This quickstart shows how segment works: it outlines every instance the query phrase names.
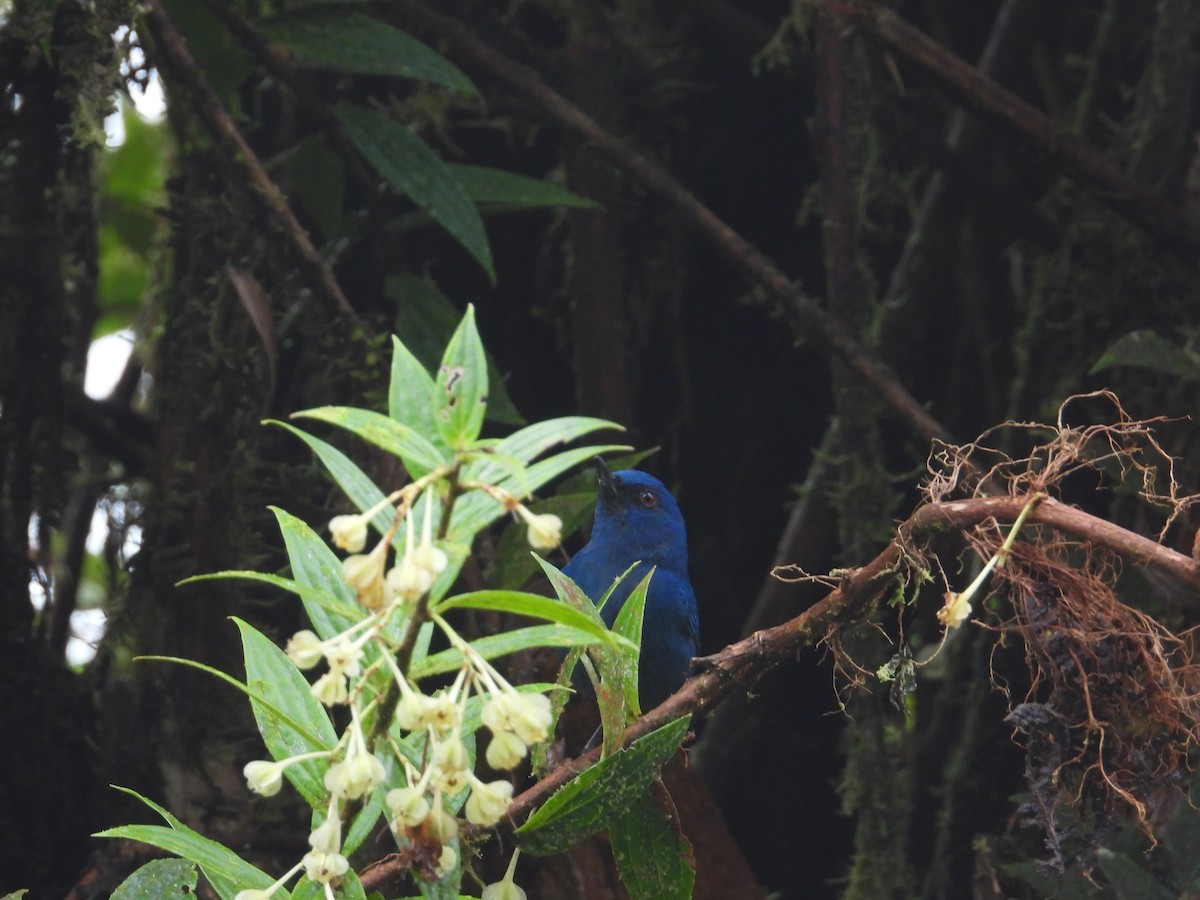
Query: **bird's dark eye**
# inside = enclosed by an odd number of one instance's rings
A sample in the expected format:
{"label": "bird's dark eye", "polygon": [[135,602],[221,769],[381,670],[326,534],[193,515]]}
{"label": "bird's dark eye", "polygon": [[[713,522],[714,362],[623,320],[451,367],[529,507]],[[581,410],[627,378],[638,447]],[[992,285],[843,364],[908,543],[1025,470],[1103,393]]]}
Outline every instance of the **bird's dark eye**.
{"label": "bird's dark eye", "polygon": [[639,494],[639,499],[642,505],[646,508],[653,508],[657,503],[657,498],[653,491],[645,490]]}

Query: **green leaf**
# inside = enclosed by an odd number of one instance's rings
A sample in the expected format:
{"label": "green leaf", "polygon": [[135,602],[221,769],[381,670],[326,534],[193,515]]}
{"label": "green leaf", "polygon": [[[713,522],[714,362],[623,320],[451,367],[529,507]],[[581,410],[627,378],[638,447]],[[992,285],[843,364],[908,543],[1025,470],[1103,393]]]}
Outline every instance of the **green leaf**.
{"label": "green leaf", "polygon": [[[566,443],[599,430],[625,431],[623,427],[611,421],[592,417],[572,416],[551,419],[531,424],[504,438],[494,447],[494,453],[500,456],[509,456],[527,463],[540,456],[552,447]],[[472,468],[472,476],[488,480],[498,473],[484,462],[479,464],[478,473]]]}
{"label": "green leaf", "polygon": [[468,608],[504,612],[544,619],[564,625],[589,635],[594,642],[621,647],[626,650],[636,650],[636,645],[626,638],[609,631],[597,615],[594,619],[585,612],[573,608],[569,605],[539,595],[518,591],[483,590],[454,596],[436,605],[433,610],[440,614],[451,609]]}
{"label": "green leaf", "polygon": [[327,406],[293,413],[292,418],[311,418],[330,423],[347,430],[406,461],[406,467],[410,460],[418,471],[409,471],[415,478],[448,463],[444,453],[440,451],[424,436],[385,415],[369,410],[352,407]]}
{"label": "green leaf", "polygon": [[260,28],[268,39],[285,45],[295,53],[297,64],[345,72],[413,78],[438,84],[467,96],[478,96],[478,91],[467,76],[445,58],[417,39],[387,23],[362,14],[337,10],[312,9],[282,16],[260,23]]}
{"label": "green leaf", "polygon": [[[230,849],[199,834],[186,826],[161,806],[132,790],[118,786],[117,789],[143,802],[161,816],[171,826],[130,825],[113,828],[97,833],[96,837],[128,839],[143,842],[175,854],[193,862],[199,866],[223,900],[233,900],[234,894],[243,889],[265,889],[273,884],[273,878],[242,859]],[[285,890],[277,894],[282,898],[289,896]]]}
{"label": "green leaf", "polygon": [[435,377],[434,406],[434,423],[446,444],[456,450],[463,450],[479,437],[487,409],[489,377],[485,353],[475,324],[474,307],[469,305],[459,325],[447,345]]}
{"label": "green leaf", "polygon": [[1097,863],[1115,894],[1117,900],[1173,900],[1175,894],[1168,890],[1153,877],[1149,872],[1127,856],[1104,848],[1098,848],[1096,855]]}
{"label": "green leaf", "polygon": [[[625,813],[609,826],[610,843],[622,882],[633,900],[689,900],[692,895],[695,874],[690,845],[680,831],[677,816],[665,789],[659,784],[657,788],[636,798]],[[656,801],[656,796],[671,808],[663,811]]]}
{"label": "green leaf", "polygon": [[[337,900],[367,900],[367,896],[354,870],[351,869],[337,880],[337,889],[335,893]],[[313,882],[308,879],[307,875],[303,875],[297,883],[292,893],[292,900],[322,900],[326,897],[325,888],[322,884]]]}
{"label": "green leaf", "polygon": [[[361,512],[377,505],[385,496],[372,479],[344,454],[330,444],[287,423],[268,419],[267,423],[286,429],[304,441],[316,454],[341,490],[350,498]],[[395,517],[397,509],[389,504],[374,515],[371,522],[380,534],[386,533]],[[406,461],[405,465],[411,472],[410,463]]]}
{"label": "green leaf", "polygon": [[346,235],[347,230],[344,215],[345,175],[346,163],[342,156],[333,150],[322,135],[314,135],[298,143],[289,161],[289,198],[295,198],[316,224],[321,235],[328,243]]}
{"label": "green leaf", "polygon": [[1162,840],[1170,862],[1170,869],[1177,874],[1175,880],[1182,890],[1200,896],[1200,857],[1195,851],[1200,844],[1200,809],[1196,805],[1195,797],[1200,783],[1200,775],[1193,775],[1189,788],[1177,805],[1170,821],[1161,830]]}
{"label": "green leaf", "polygon": [[[471,647],[484,658],[489,660],[536,647],[573,647],[598,642],[590,633],[557,624],[523,627],[470,641]],[[459,650],[450,648],[429,656],[412,666],[410,673],[415,680],[439,674],[458,671],[462,665],[463,657]]]}
{"label": "green leaf", "polygon": [[401,123],[366,108],[350,105],[339,105],[335,113],[351,140],[371,165],[395,187],[407,196],[467,249],[494,282],[495,276],[490,246],[478,211],[451,170],[425,143]]}
{"label": "green leaf", "polygon": [[630,747],[612,754],[585,771],[554,793],[516,832],[517,843],[522,850],[533,855],[551,855],[565,851],[579,841],[608,827],[625,813],[632,803],[645,794],[659,767],[676,752],[688,728],[691,716],[685,716],[667,724],[634,742]]}
{"label": "green leaf", "polygon": [[512,209],[522,209],[550,207],[600,208],[598,204],[551,182],[493,168],[462,164],[449,164],[450,168],[473,201],[499,204]]}
{"label": "green leaf", "polygon": [[[538,564],[529,551],[527,528],[523,522],[514,520],[505,527],[495,547],[495,581],[498,587],[516,589],[527,584],[538,570]],[[562,531],[564,538],[574,533],[587,522],[596,501],[595,495],[578,493],[560,494],[527,505],[534,514],[552,513],[559,516],[563,524]]]}
{"label": "green leaf", "polygon": [[1106,349],[1092,367],[1089,373],[1094,374],[1116,366],[1126,366],[1151,370],[1162,374],[1192,381],[1200,379],[1200,357],[1188,350],[1181,348],[1161,337],[1154,330],[1140,330],[1124,335]]}
{"label": "green leaf", "polygon": [[305,522],[281,509],[272,507],[284,539],[294,577],[297,582],[332,597],[347,608],[347,613],[328,610],[324,605],[312,602],[302,596],[306,612],[315,632],[323,639],[328,639],[342,632],[359,620],[360,615],[348,611],[358,609],[355,592],[342,576],[341,562],[328,545]]}
{"label": "green leaf", "polygon": [[[461,320],[461,313],[429,278],[410,273],[401,273],[385,278],[385,294],[396,304],[395,331],[404,345],[421,364],[425,373],[436,370],[446,346]],[[509,396],[499,368],[488,354],[489,386],[488,421],[517,426],[526,424]],[[431,402],[432,386],[430,381],[430,392],[423,399],[424,404],[423,423],[427,420],[429,425],[413,426],[419,432],[431,437],[437,434],[432,418]],[[400,421],[411,424],[406,418]]]}
{"label": "green leaf", "polygon": [[110,896],[110,900],[156,900],[173,897],[193,897],[198,877],[195,863],[182,859],[157,859],[146,863],[129,876]]}
{"label": "green leaf", "polygon": [[[306,679],[281,649],[247,623],[235,617],[235,622],[241,632],[247,677],[255,719],[267,747],[274,759],[281,760],[291,756],[323,750],[332,750],[338,744],[338,736],[323,706],[313,697]],[[284,773],[312,809],[323,809],[328,799],[322,780],[329,764],[326,759],[312,759],[289,765]]]}
{"label": "green leaf", "polygon": [[306,606],[311,604],[348,621],[355,621],[361,614],[361,608],[347,603],[320,589],[283,577],[251,570],[229,570],[225,571],[195,576],[181,580],[178,585],[190,584],[221,579],[240,579],[260,582],[296,594],[304,600]]}
{"label": "green leaf", "polygon": [[591,621],[601,627],[605,627],[597,608],[578,585],[568,576],[550,562],[534,554],[535,559],[551,583],[553,589],[560,600],[574,610],[583,614]]}
{"label": "green leaf", "polygon": [[[476,476],[472,468],[464,478],[489,481],[519,496],[527,495],[564,472],[597,455],[613,451],[629,449],[621,445],[605,445],[601,446],[587,446],[568,450],[528,466],[521,477],[510,475],[491,479],[485,476]],[[482,491],[474,491],[460,498],[455,505],[448,536],[460,540],[467,540],[505,514],[504,507]],[[503,467],[494,465],[489,471],[503,471]]]}
{"label": "green leaf", "polygon": [[650,580],[655,571],[652,567],[630,593],[614,621],[612,631],[626,638],[636,648],[631,652],[623,655],[622,668],[622,683],[626,708],[631,718],[641,714],[640,700],[638,693],[639,665],[645,602]]}
{"label": "green leaf", "polygon": [[437,434],[432,407],[434,391],[434,382],[425,366],[398,337],[393,336],[393,355],[389,386],[389,414],[394,420],[417,433],[430,436]]}
{"label": "green leaf", "polygon": [[213,89],[225,103],[225,108],[240,118],[242,109],[238,88],[255,70],[255,65],[246,49],[241,45],[218,15],[198,0],[164,0],[163,5],[169,18],[185,39],[188,47]]}

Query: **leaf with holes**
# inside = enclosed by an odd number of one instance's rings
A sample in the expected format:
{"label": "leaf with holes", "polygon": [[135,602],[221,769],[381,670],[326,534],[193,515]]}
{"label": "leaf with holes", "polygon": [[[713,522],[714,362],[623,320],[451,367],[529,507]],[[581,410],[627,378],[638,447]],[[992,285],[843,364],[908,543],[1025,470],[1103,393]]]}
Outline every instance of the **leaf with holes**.
{"label": "leaf with holes", "polygon": [[532,855],[551,855],[566,851],[580,840],[607,828],[645,794],[660,766],[676,752],[688,728],[690,715],[669,723],[635,741],[629,748],[616,752],[585,771],[554,793],[516,832],[518,847]]}
{"label": "leaf with holes", "polygon": [[435,379],[434,423],[447,445],[456,450],[463,450],[478,438],[486,414],[489,381],[486,357],[475,323],[474,306],[468,306],[466,313],[447,345]]}

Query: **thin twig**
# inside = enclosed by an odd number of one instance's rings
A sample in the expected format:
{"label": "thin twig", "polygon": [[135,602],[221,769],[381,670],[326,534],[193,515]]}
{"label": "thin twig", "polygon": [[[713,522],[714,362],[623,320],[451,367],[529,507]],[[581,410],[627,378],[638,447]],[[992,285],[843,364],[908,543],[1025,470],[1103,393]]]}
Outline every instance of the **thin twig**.
{"label": "thin twig", "polygon": [[1194,265],[1200,248],[1200,230],[1191,225],[1181,208],[1154,190],[1126,176],[1078,134],[1062,126],[1040,110],[997,84],[884,6],[844,0],[808,0],[817,7],[859,28],[932,76],[944,90],[969,109],[1002,125],[1033,144],[1065,175],[1089,190],[1101,201],[1151,235],[1186,262]]}
{"label": "thin twig", "polygon": [[458,23],[413,0],[401,3],[404,12],[449,42],[459,59],[482,70],[520,92],[559,124],[591,142],[596,149],[683,215],[686,221],[756,283],[781,300],[804,328],[812,332],[875,390],[924,439],[948,440],[946,429],[902,386],[896,374],[777,266],[658,165],[610,133],[544,82],[538,73],[508,59],[473,36]]}
{"label": "thin twig", "polygon": [[[866,565],[850,573],[839,587],[789,622],[757,632],[697,662],[702,671],[686,681],[679,691],[628,727],[622,743],[626,747],[639,738],[681,716],[709,711],[735,690],[745,690],[775,666],[818,644],[837,623],[860,620],[893,587],[893,578],[903,559],[902,545],[931,529],[939,531],[947,527],[962,531],[989,519],[1011,524],[1028,508],[1027,523],[1046,525],[1113,552],[1135,564],[1160,571],[1200,591],[1200,568],[1193,560],[1150,539],[1048,497],[1030,508],[1030,497],[1013,496],[925,504],[896,529],[898,537]],[[600,748],[567,762],[515,798],[499,831],[511,831],[552,793],[600,759]],[[363,884],[367,889],[406,872],[402,859],[391,864],[386,859],[364,872]],[[484,834],[482,829],[467,828],[465,836]]]}
{"label": "thin twig", "polygon": [[258,157],[227,112],[188,48],[184,39],[165,12],[159,0],[147,0],[143,14],[157,48],[176,75],[188,88],[204,121],[219,144],[224,146],[232,161],[243,169],[265,203],[269,214],[275,218],[291,241],[307,273],[319,290],[338,312],[354,316],[354,311],[333,275],[290,208],[282,193],[269,176]]}

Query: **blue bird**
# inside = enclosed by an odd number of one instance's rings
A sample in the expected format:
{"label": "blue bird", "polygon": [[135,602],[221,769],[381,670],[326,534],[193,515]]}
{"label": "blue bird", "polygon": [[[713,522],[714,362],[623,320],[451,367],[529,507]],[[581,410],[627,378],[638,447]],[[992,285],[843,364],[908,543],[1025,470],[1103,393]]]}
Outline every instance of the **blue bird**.
{"label": "blue bird", "polygon": [[562,570],[595,602],[634,562],[640,562],[608,599],[600,614],[610,628],[627,597],[652,566],[656,567],[646,597],[639,668],[639,697],[643,712],[658,705],[682,685],[691,659],[697,655],[699,626],[697,604],[687,569],[687,544],[685,523],[675,500],[660,480],[637,470],[610,471],[602,459],[596,457],[599,490],[591,539]]}

